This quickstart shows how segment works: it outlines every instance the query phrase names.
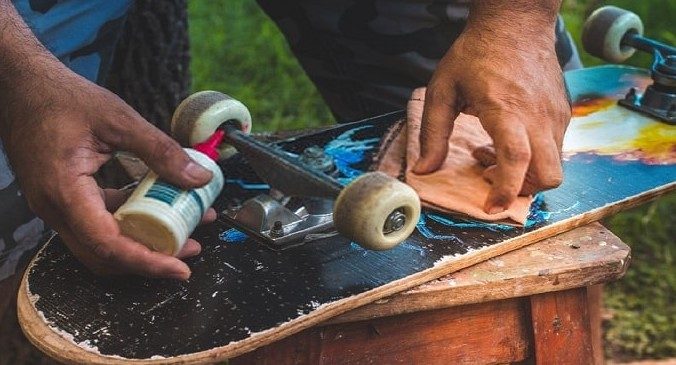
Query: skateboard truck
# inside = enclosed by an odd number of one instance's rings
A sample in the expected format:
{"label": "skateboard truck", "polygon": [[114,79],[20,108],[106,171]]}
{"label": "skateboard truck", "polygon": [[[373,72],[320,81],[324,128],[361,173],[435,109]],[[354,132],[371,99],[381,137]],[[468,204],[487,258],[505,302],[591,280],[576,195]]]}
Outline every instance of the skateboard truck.
{"label": "skateboard truck", "polygon": [[226,141],[246,157],[249,164],[259,177],[271,186],[270,192],[256,196],[246,201],[238,207],[229,207],[221,217],[225,221],[266,243],[274,249],[284,249],[308,242],[319,233],[325,232],[333,227],[333,201],[338,197],[343,186],[329,174],[335,172],[335,165],[332,159],[324,154],[323,150],[318,147],[307,148],[300,156],[296,156],[261,142],[243,133],[233,126],[224,125],[226,132]]}
{"label": "skateboard truck", "polygon": [[[290,203],[293,198],[282,197],[280,201],[267,194],[262,194],[248,200],[238,209],[229,209],[223,212],[222,218],[229,223],[241,230],[258,238],[273,248],[282,249],[291,247],[312,241],[318,238],[327,237],[321,233],[333,228],[332,212],[333,200],[307,198],[298,200],[295,205]],[[292,210],[293,205],[298,207]]]}
{"label": "skateboard truck", "polygon": [[624,98],[618,101],[619,105],[651,116],[670,124],[676,124],[676,48],[643,36],[643,25],[640,18],[634,13],[612,6],[607,6],[598,9],[591,14],[584,25],[582,39],[585,50],[595,56],[611,62],[622,62],[631,56],[637,50],[653,54],[653,63],[651,67],[651,76],[654,84],[648,86],[644,92],[640,93],[634,88],[630,89]]}
{"label": "skateboard truck", "polygon": [[[279,249],[288,248],[334,234],[325,232],[333,228],[333,200],[321,197],[312,197],[313,193],[306,191],[295,191],[305,197],[291,197],[275,187],[281,181],[273,179],[282,179],[281,185],[286,187],[291,186],[302,186],[307,177],[287,172],[280,176],[267,177],[274,180],[271,184],[272,188],[268,194],[261,194],[244,202],[244,204],[226,209],[222,217],[227,222],[257,237],[274,248]],[[305,165],[306,169],[322,172],[329,177],[335,177],[338,171],[332,158],[324,153],[323,149],[317,146],[312,146],[305,149],[298,159],[297,164]],[[325,184],[329,196],[339,193],[341,187],[337,181],[329,179],[325,181],[320,179],[320,184]],[[295,156],[287,154],[288,157],[279,157],[283,160],[272,163],[283,168],[288,165]],[[259,164],[259,170],[253,169],[261,176],[268,175],[269,168],[263,169]]]}
{"label": "skateboard truck", "polygon": [[318,238],[339,233],[369,249],[382,250],[392,248],[408,237],[415,228],[420,214],[420,201],[414,190],[404,183],[379,172],[365,173],[344,187],[337,179],[338,173],[334,162],[319,146],[308,147],[300,156],[286,151],[273,144],[267,144],[248,135],[251,125],[251,116],[244,105],[226,95],[213,91],[205,91],[191,95],[180,104],[172,119],[172,134],[181,144],[191,146],[206,140],[218,130],[226,131],[223,141],[219,148],[221,159],[232,155],[234,149],[243,155],[254,172],[272,188],[268,193],[256,196],[242,203],[229,206],[220,216],[222,220],[275,249],[283,249],[306,243]]}
{"label": "skateboard truck", "polygon": [[[333,227],[333,206],[343,187],[335,178],[337,171],[333,159],[324,153],[323,149],[313,146],[306,148],[299,157],[266,145],[230,126],[226,126],[226,140],[244,154],[255,172],[272,187],[268,194],[261,194],[244,202],[239,208],[230,207],[221,218],[236,227],[255,236],[275,249],[283,249],[292,247],[334,234],[328,231]],[[406,214],[399,208],[392,211],[386,218],[382,228],[383,234],[387,235],[404,229],[408,223]]]}
{"label": "skateboard truck", "polygon": [[631,88],[624,98],[618,101],[619,104],[630,109],[647,114],[666,122],[670,124],[676,124],[676,55],[670,55],[666,57],[662,57],[659,51],[655,50],[653,66],[651,68],[651,76],[654,83],[648,86],[643,94],[638,94],[635,88]]}

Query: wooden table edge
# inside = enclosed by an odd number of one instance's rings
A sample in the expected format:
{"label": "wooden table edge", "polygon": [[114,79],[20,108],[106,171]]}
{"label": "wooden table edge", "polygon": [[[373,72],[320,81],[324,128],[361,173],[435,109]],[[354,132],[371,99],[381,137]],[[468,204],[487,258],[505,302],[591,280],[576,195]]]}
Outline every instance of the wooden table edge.
{"label": "wooden table edge", "polygon": [[[488,263],[484,262],[471,266],[434,281],[433,285],[425,284],[385,298],[352,310],[328,320],[320,325],[344,323],[430,310],[440,309],[552,292],[590,286],[616,280],[625,275],[631,259],[631,248],[599,223],[591,223],[534,244],[554,244],[553,239],[582,228],[598,228],[609,234],[608,238],[617,248],[612,256],[604,257],[596,264],[588,264],[580,266],[568,265],[546,273],[532,272],[517,279],[510,278],[500,281],[494,281],[473,285],[451,285],[450,281],[461,272],[467,272]],[[509,288],[512,290],[497,290],[505,287],[505,281],[518,280],[520,284]],[[518,250],[506,253],[495,258],[516,254]],[[464,295],[458,296],[459,291]]]}

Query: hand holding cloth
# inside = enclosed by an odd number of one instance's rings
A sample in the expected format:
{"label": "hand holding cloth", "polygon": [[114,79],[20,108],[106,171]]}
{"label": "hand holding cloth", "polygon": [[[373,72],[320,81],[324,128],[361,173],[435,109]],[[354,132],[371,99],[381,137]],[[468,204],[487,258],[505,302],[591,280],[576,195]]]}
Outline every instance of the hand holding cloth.
{"label": "hand holding cloth", "polygon": [[532,200],[532,196],[519,196],[505,211],[495,214],[486,213],[483,208],[492,184],[483,176],[487,168],[472,155],[475,149],[492,144],[492,140],[483,128],[478,118],[461,113],[454,123],[454,128],[449,143],[448,154],[441,168],[434,172],[423,175],[416,174],[411,171],[420,154],[419,136],[424,106],[425,88],[419,88],[414,91],[408,103],[406,120],[394,126],[384,138],[377,164],[377,169],[391,176],[401,178],[418,192],[423,206],[439,211],[464,215],[481,220],[521,226],[525,224]]}

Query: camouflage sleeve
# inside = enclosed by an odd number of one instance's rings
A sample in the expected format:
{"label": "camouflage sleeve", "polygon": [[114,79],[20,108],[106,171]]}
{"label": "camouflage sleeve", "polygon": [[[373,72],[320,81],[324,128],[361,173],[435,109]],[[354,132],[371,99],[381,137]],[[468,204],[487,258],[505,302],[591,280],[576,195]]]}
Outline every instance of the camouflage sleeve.
{"label": "camouflage sleeve", "polygon": [[[276,23],[284,34],[293,52],[339,121],[351,121],[404,108],[411,93],[415,88],[426,85],[441,58],[464,29],[469,11],[468,1],[372,0],[303,0],[288,2],[273,0],[258,0],[259,4]],[[563,22],[560,17],[556,28],[557,40],[556,48],[561,66],[567,68],[580,66],[574,44],[563,26]]]}
{"label": "camouflage sleeve", "polygon": [[[102,82],[110,63],[113,51],[131,0],[90,0],[86,1],[74,0],[12,0],[13,5],[40,41],[70,69],[92,81]],[[17,268],[30,257],[46,232],[43,222],[32,214],[12,172],[0,140],[0,281],[14,274]]]}

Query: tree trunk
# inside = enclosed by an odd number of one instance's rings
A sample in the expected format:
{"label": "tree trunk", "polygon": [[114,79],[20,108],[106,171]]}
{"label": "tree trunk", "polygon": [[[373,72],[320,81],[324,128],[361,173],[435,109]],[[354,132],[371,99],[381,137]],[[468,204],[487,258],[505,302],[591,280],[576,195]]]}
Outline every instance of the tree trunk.
{"label": "tree trunk", "polygon": [[136,0],[128,16],[124,30],[117,47],[106,86],[117,94],[149,121],[168,133],[172,113],[180,101],[188,95],[190,87],[189,56],[189,40],[187,26],[187,0]]}
{"label": "tree trunk", "polygon": [[[118,95],[143,116],[146,120],[168,133],[173,112],[178,105],[189,93],[191,80],[189,69],[190,56],[187,23],[187,0],[136,0],[129,11],[124,29],[116,48],[112,64],[107,79],[106,87]],[[123,168],[117,157],[104,165],[95,176],[100,186],[108,188],[120,188],[133,181]]]}

